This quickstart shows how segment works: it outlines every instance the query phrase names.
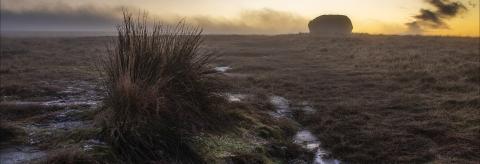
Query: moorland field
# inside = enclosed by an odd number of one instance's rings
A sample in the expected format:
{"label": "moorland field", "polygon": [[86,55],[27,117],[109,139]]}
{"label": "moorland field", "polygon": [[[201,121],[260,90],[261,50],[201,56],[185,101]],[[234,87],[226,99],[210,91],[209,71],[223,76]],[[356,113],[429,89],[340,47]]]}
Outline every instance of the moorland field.
{"label": "moorland field", "polygon": [[[197,146],[202,157],[208,161],[228,156],[243,155],[244,159],[231,159],[231,161],[243,161],[255,158],[257,162],[290,160],[302,152],[294,148],[288,149],[292,155],[275,155],[273,146],[291,138],[291,130],[300,127],[310,129],[321,142],[321,146],[331,153],[331,157],[350,163],[477,163],[480,158],[480,39],[463,37],[413,36],[394,36],[357,34],[347,37],[315,37],[304,34],[270,36],[249,35],[206,35],[200,47],[201,51],[213,52],[216,57],[211,65],[212,69],[221,66],[232,68],[212,75],[229,86],[228,93],[254,95],[255,99],[238,102],[234,105],[226,105],[225,108],[249,108],[239,116],[247,120],[240,130],[200,138],[203,146]],[[15,145],[34,145],[48,154],[50,161],[62,158],[76,158],[93,161],[106,158],[98,154],[106,153],[101,149],[92,155],[80,153],[84,147],[95,140],[90,139],[101,131],[93,127],[96,112],[88,102],[101,101],[103,89],[99,87],[103,77],[97,72],[99,59],[108,52],[106,48],[114,37],[20,37],[1,37],[0,83],[0,118],[3,119],[0,146],[6,148]],[[268,97],[274,95],[288,99],[296,125],[284,125],[266,114],[270,107]],[[31,125],[48,125],[59,122],[66,118],[71,123],[61,128],[39,128]],[[266,157],[252,157],[258,149],[256,145],[271,145],[263,151]],[[44,105],[34,103],[60,100],[64,100],[62,105]],[[64,149],[75,149],[65,156],[54,156],[49,154],[62,154]],[[312,111],[303,113],[302,106],[309,106]],[[53,129],[55,133],[43,133]],[[281,129],[277,135],[273,129]],[[251,102],[256,105],[241,105]],[[265,108],[257,112],[256,108]],[[39,141],[30,142],[32,138]]]}

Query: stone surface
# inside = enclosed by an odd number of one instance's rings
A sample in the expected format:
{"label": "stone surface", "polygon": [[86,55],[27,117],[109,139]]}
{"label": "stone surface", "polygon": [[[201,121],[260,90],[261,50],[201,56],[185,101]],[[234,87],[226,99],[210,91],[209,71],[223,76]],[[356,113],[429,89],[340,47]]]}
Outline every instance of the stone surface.
{"label": "stone surface", "polygon": [[351,20],[346,16],[344,15],[323,15],[316,18],[309,22],[308,26],[310,31],[310,34],[315,35],[348,35],[352,33],[353,27]]}

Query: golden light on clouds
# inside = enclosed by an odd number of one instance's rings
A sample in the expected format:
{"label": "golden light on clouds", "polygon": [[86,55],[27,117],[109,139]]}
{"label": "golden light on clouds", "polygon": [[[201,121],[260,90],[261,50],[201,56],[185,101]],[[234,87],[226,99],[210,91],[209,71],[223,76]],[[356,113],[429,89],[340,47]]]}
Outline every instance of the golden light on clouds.
{"label": "golden light on clouds", "polygon": [[[40,29],[69,28],[77,26],[82,30],[84,24],[69,22],[69,26],[62,25],[62,20],[70,20],[65,16],[70,16],[86,24],[90,20],[95,20],[99,22],[92,22],[90,26],[84,25],[95,30],[94,24],[102,25],[102,30],[112,26],[107,23],[114,22],[103,20],[118,14],[120,7],[126,7],[148,11],[150,15],[167,22],[172,22],[185,18],[187,22],[201,26],[209,33],[218,33],[225,34],[229,33],[242,34],[273,34],[307,32],[307,22],[319,15],[328,14],[341,14],[349,16],[354,24],[354,32],[361,33],[384,34],[406,34],[409,30],[405,23],[415,21],[415,17],[421,9],[435,10],[426,0],[308,0],[267,0],[245,1],[210,0],[137,0],[133,1],[121,0],[85,0],[81,1],[59,0],[46,0],[42,1],[32,0],[2,0],[1,9],[6,21],[2,23],[2,30],[9,29],[18,29],[15,22],[23,27],[27,26]],[[480,36],[479,28],[479,0],[458,0],[468,9],[452,18],[444,19],[449,28],[428,28],[423,30],[421,34],[434,35]],[[48,19],[50,25],[36,24],[31,23],[29,16],[39,19]],[[94,18],[100,14],[101,19]]]}

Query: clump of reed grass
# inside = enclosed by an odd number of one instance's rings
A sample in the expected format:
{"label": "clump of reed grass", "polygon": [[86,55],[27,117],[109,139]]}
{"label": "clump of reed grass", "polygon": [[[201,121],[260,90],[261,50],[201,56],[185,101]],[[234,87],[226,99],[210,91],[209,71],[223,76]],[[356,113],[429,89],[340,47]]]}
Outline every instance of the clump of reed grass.
{"label": "clump of reed grass", "polygon": [[107,94],[104,103],[106,107],[103,113],[104,119],[104,130],[107,141],[112,147],[118,157],[125,161],[136,163],[159,161],[177,161],[181,159],[185,161],[202,161],[184,140],[190,135],[204,130],[213,129],[216,124],[222,121],[221,113],[215,105],[223,99],[216,97],[217,89],[211,76],[208,76],[209,69],[208,65],[212,58],[212,54],[200,52],[199,46],[202,42],[201,29],[196,27],[191,27],[182,22],[173,26],[156,23],[149,23],[146,13],[135,18],[129,13],[125,11],[123,23],[118,28],[118,36],[113,48],[109,49],[106,59],[103,63],[102,72],[105,76],[104,84]]}

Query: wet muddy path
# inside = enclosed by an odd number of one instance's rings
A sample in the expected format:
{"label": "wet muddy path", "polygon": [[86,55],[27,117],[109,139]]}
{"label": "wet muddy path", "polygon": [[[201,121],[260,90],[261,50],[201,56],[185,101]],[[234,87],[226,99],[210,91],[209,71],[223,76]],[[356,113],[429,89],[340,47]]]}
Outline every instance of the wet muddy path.
{"label": "wet muddy path", "polygon": [[[297,144],[306,149],[310,151],[315,152],[315,155],[313,159],[313,164],[339,164],[341,160],[333,159],[329,158],[329,153],[321,147],[321,142],[313,134],[310,130],[305,128],[300,128],[302,129],[297,132],[292,140],[293,143]],[[286,98],[278,96],[270,96],[270,102],[275,108],[275,112],[270,115],[276,118],[287,118],[295,121],[293,118],[293,112],[301,112],[305,114],[312,114],[315,110],[306,103],[302,103],[297,109],[293,109],[292,110],[290,102]],[[293,111],[297,110],[299,111]]]}
{"label": "wet muddy path", "polygon": [[[321,143],[317,137],[308,129],[304,127],[300,127],[300,130],[296,132],[296,133],[292,139],[292,142],[311,152],[315,154],[312,160],[314,164],[338,164],[343,163],[339,160],[330,158],[329,152],[325,150],[321,147]],[[301,113],[304,115],[313,115],[316,111],[308,102],[294,103],[283,97],[274,95],[269,97],[269,103],[274,106],[274,110],[270,114],[273,118],[278,119],[288,119],[296,124],[301,125],[295,120],[294,115],[296,113]],[[248,97],[253,95],[246,94],[236,93],[226,93],[225,96],[229,101],[234,102],[240,102]],[[225,75],[230,77],[230,75],[227,71],[233,69],[230,67],[216,67],[216,71]]]}

